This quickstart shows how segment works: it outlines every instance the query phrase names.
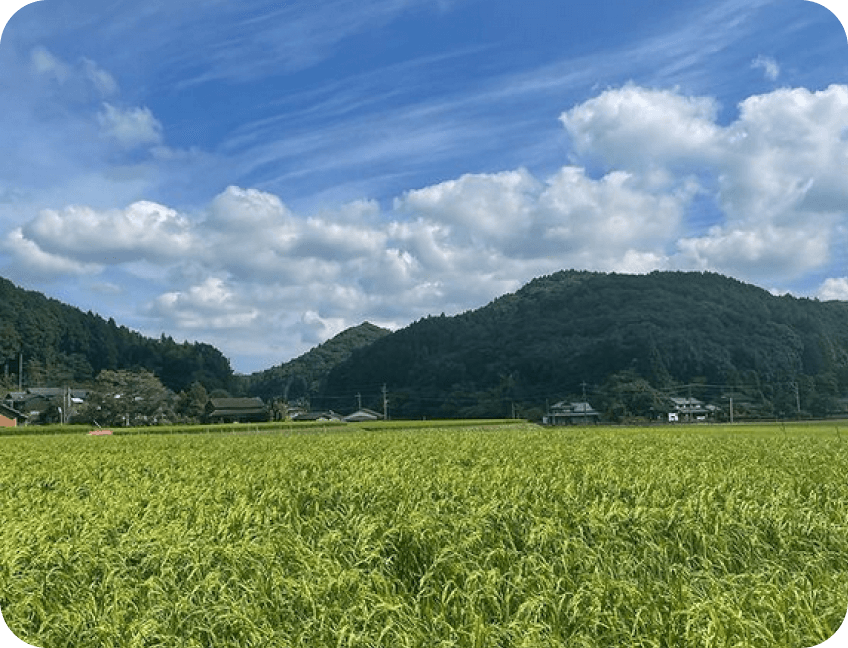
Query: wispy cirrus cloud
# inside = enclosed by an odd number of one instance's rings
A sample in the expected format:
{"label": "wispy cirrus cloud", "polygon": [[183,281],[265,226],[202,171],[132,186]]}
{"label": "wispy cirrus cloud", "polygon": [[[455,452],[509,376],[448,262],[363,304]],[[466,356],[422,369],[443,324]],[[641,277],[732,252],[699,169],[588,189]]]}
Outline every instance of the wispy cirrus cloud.
{"label": "wispy cirrus cloud", "polygon": [[774,58],[761,55],[758,55],[757,58],[752,61],[751,67],[755,69],[761,69],[767,80],[776,81],[780,74],[780,66]]}

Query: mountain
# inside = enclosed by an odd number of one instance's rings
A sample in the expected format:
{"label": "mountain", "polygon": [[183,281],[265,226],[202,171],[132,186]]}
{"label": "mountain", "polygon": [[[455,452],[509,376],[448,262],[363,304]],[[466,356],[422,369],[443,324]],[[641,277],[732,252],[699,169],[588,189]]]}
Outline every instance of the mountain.
{"label": "mountain", "polygon": [[387,335],[390,331],[365,321],[360,325],[346,330],[302,355],[290,361],[263,371],[240,377],[240,391],[268,400],[281,397],[290,402],[308,398],[323,391],[325,378],[332,368],[349,358],[355,350],[368,346]]}
{"label": "mountain", "polygon": [[87,313],[36,292],[22,289],[0,277],[0,384],[8,390],[18,385],[19,358],[23,358],[23,385],[28,386],[80,386],[91,382],[101,370],[131,369],[142,368],[153,372],[166,387],[178,393],[197,380],[208,390],[230,388],[233,373],[227,358],[215,347],[202,343],[176,343],[170,336],[152,340],[91,312]]}
{"label": "mountain", "polygon": [[654,272],[646,276],[565,271],[533,280],[515,293],[502,296],[482,308],[451,317],[426,317],[359,350],[330,371],[324,385],[325,403],[355,393],[368,394],[364,406],[379,407],[379,386],[387,384],[393,417],[508,416],[514,411],[538,416],[554,399],[586,397],[609,413],[648,415],[664,395],[679,393],[721,401],[721,397],[736,394],[737,401],[762,416],[780,416],[800,413],[827,414],[848,394],[848,304],[774,295],[757,287],[713,273],[685,272]]}

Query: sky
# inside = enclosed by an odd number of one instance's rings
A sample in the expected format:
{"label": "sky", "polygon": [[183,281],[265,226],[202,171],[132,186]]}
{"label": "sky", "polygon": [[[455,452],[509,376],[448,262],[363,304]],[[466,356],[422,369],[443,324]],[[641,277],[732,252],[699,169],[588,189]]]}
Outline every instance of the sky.
{"label": "sky", "polygon": [[349,327],[367,321],[395,329],[431,314],[453,314],[475,309],[537,277],[565,269],[634,273],[668,270],[712,270],[783,294],[848,301],[848,36],[829,9],[805,0],[591,0],[339,0],[226,2],[219,0],[43,0],[23,7],[7,22],[0,46],[0,276],[152,336],[213,343],[241,374],[259,371],[295,357]]}

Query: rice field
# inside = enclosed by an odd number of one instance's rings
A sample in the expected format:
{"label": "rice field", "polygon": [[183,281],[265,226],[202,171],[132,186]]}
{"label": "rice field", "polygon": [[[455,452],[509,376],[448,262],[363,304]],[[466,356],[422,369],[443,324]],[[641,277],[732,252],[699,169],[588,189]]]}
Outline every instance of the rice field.
{"label": "rice field", "polygon": [[242,434],[215,433],[97,437],[70,435],[0,437],[0,608],[8,625],[22,639],[40,648],[176,646],[335,647],[554,647],[665,646],[803,648],[827,640],[843,622],[848,600],[848,424],[816,425],[636,428],[540,428],[529,424],[461,427],[410,426],[268,429]]}

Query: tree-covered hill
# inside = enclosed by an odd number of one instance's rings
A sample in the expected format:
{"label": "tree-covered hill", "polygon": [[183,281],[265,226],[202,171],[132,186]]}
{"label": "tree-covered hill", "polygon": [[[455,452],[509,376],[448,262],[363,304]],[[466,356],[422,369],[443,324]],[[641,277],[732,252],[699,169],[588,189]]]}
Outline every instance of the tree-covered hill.
{"label": "tree-covered hill", "polygon": [[848,394],[848,304],[774,295],[762,289],[712,273],[656,272],[644,276],[565,271],[533,280],[517,292],[500,297],[483,308],[452,317],[427,317],[358,351],[329,373],[324,391],[328,397],[358,391],[376,395],[376,386],[387,383],[395,417],[444,416],[505,416],[517,402],[521,411],[540,411],[551,399],[589,395],[609,412],[615,391],[664,390],[668,394],[681,385],[712,386],[712,398],[737,391],[741,400],[756,401],[759,414],[788,415],[802,407],[807,413],[824,414],[833,408],[835,400]]}
{"label": "tree-covered hill", "polygon": [[367,347],[391,332],[367,321],[360,325],[346,330],[302,355],[290,361],[263,371],[246,376],[239,377],[240,391],[269,400],[276,398],[282,398],[289,402],[306,399],[323,391],[325,378],[332,368],[349,358],[356,349]]}
{"label": "tree-covered hill", "polygon": [[229,389],[233,373],[228,360],[219,350],[205,343],[178,343],[166,336],[156,339],[149,338],[91,312],[85,312],[39,293],[22,289],[0,277],[0,380],[8,390],[18,384],[19,357],[23,355],[23,385],[28,386],[44,386],[81,385],[91,382],[102,370],[145,369],[154,373],[164,385],[178,393],[196,381],[208,389]]}

